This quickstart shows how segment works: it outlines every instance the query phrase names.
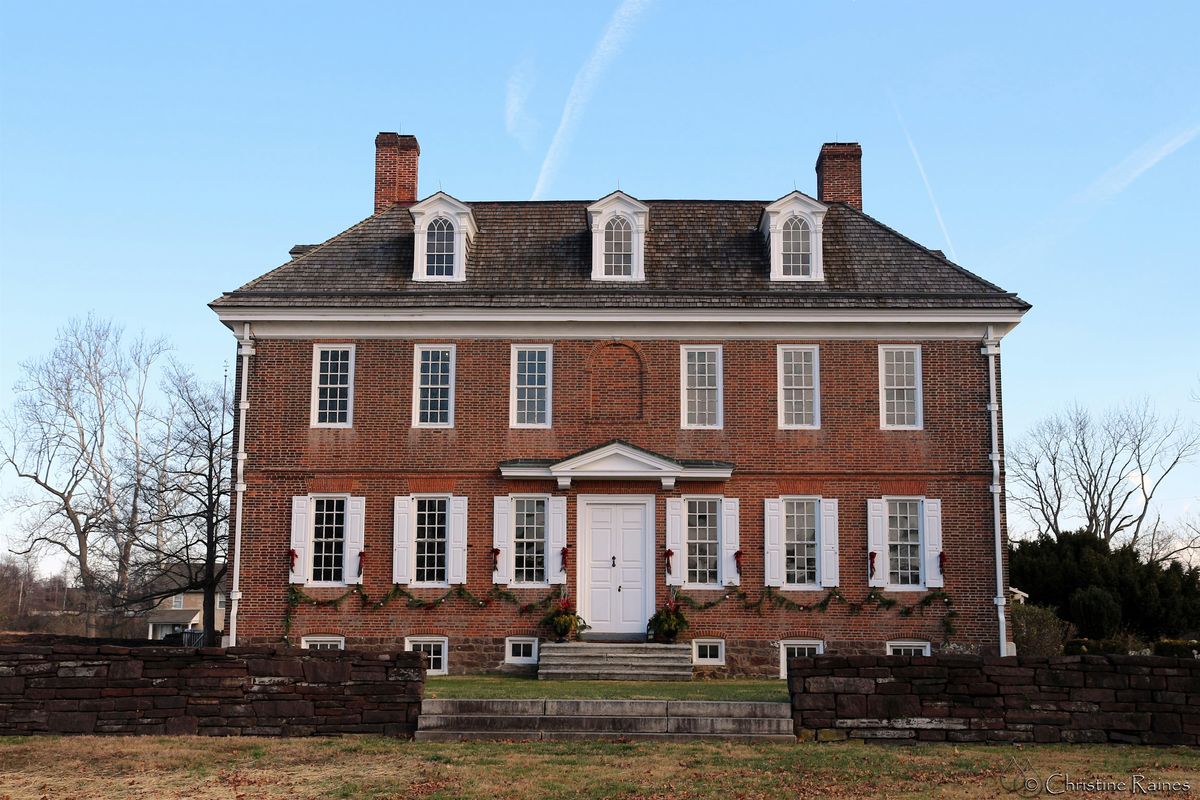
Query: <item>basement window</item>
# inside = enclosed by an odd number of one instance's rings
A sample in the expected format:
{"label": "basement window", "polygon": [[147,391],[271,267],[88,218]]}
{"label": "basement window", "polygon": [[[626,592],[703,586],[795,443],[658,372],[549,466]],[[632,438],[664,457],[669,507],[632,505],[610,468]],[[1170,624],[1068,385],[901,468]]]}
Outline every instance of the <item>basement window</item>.
{"label": "basement window", "polygon": [[309,650],[345,650],[345,639],[341,636],[331,636],[310,636],[302,637],[301,642],[301,648]]}
{"label": "basement window", "polygon": [[931,655],[931,646],[929,642],[921,640],[895,640],[886,642],[886,654],[890,656],[927,656]]}
{"label": "basement window", "polygon": [[693,664],[703,666],[723,666],[725,662],[725,643],[723,639],[694,639],[693,644]]}
{"label": "basement window", "polygon": [[796,639],[794,640],[784,640],[780,642],[780,678],[787,678],[787,662],[794,658],[813,657],[824,653],[824,641],[812,639]]}
{"label": "basement window", "polygon": [[405,647],[407,651],[424,653],[428,660],[427,675],[448,675],[447,657],[448,651],[448,637],[405,637]]}
{"label": "basement window", "polygon": [[538,663],[538,639],[534,637],[508,637],[505,641],[505,664],[530,665]]}

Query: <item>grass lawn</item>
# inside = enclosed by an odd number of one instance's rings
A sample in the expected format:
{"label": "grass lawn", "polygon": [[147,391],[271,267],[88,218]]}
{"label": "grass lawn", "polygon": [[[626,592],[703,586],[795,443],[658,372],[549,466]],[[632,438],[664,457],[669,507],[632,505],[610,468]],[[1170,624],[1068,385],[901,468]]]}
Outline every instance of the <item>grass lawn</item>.
{"label": "grass lawn", "polygon": [[425,697],[443,699],[634,699],[762,701],[789,702],[785,680],[748,680],[744,679],[677,681],[584,681],[538,680],[533,676],[468,675],[464,676],[431,676],[426,680]]}
{"label": "grass lawn", "polygon": [[52,798],[161,800],[355,798],[430,798],[450,800],[517,798],[711,798],[955,798],[1018,797],[1002,788],[1001,779],[1012,774],[1013,757],[1027,761],[1033,773],[1044,777],[1056,771],[1068,772],[1073,780],[1104,778],[1128,781],[1134,772],[1151,780],[1186,781],[1200,787],[1200,751],[1110,746],[1038,746],[934,745],[899,747],[842,743],[830,745],[695,743],[544,742],[538,743],[421,743],[377,737],[282,739],[172,737],[30,737],[0,739],[0,799]]}

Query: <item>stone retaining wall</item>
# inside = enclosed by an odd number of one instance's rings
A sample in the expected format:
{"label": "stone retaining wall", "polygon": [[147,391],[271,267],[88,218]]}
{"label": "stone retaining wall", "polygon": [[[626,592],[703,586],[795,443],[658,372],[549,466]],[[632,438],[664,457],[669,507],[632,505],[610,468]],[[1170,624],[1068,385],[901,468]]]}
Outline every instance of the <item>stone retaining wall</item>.
{"label": "stone retaining wall", "polygon": [[976,742],[1015,742],[1128,743],[1174,745],[1200,745],[1200,660],[1141,656],[1075,656],[1052,658],[953,656],[926,657],[830,656],[792,659],[787,666],[796,733],[802,740],[831,741],[847,739]]}
{"label": "stone retaining wall", "polygon": [[304,650],[276,647],[202,648],[61,644],[0,644],[0,735],[59,734],[173,734],[297,736],[363,733],[409,736],[416,730],[424,681],[422,655],[408,652],[373,653]]}

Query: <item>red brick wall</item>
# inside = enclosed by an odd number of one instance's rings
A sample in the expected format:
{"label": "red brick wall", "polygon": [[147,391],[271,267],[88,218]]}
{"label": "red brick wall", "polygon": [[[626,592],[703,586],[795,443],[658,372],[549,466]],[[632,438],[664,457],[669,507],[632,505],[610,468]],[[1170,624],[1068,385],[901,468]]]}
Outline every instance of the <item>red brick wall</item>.
{"label": "red brick wall", "polygon": [[[309,428],[313,341],[259,339],[251,363],[239,642],[279,640],[286,608],[291,496],[316,491],[343,491],[367,497],[364,592],[378,598],[391,587],[392,497],[418,491],[445,491],[469,496],[468,590],[481,597],[491,588],[492,497],[516,491],[559,493],[551,481],[504,481],[496,465],[506,459],[565,456],[616,437],[674,458],[717,458],[737,464],[729,482],[681,483],[671,492],[651,482],[578,482],[563,494],[568,497],[569,541],[573,546],[577,494],[656,494],[657,553],[664,551],[665,500],[682,494],[717,493],[741,499],[741,547],[746,554],[741,586],[755,600],[763,591],[763,499],[784,494],[811,493],[840,499],[840,590],[852,604],[866,597],[866,499],[887,494],[919,494],[943,500],[943,538],[948,560],[945,589],[957,614],[949,644],[972,651],[995,652],[997,636],[994,581],[987,363],[976,340],[922,341],[924,431],[880,431],[878,396],[878,341],[821,341],[820,346],[821,430],[778,430],[776,422],[776,343],[772,341],[724,341],[725,430],[679,429],[679,341],[642,341],[615,348],[606,342],[567,340],[554,342],[553,429],[508,428],[510,340],[457,340],[455,429],[412,429],[411,416],[413,344],[402,340],[357,340],[353,430]],[[760,670],[765,653],[736,652],[733,643],[810,637],[825,639],[830,652],[880,652],[884,639],[912,637],[943,644],[942,608],[906,615],[871,607],[858,612],[835,602],[825,611],[747,610],[735,597],[708,611],[691,613],[689,636],[721,636],[729,640],[729,657]],[[363,609],[354,597],[342,608],[297,608],[291,635],[339,633],[351,643],[385,645],[409,635],[437,634],[451,637],[450,667],[486,666],[487,656],[456,658],[455,637],[495,637],[497,655],[502,636],[534,634],[537,615],[521,615],[506,602],[473,609],[456,599],[435,610],[409,609],[402,600],[381,609]],[[620,370],[619,385],[643,389],[620,414],[598,380],[607,370]],[[786,592],[787,598],[805,605],[821,600],[825,592]],[[660,604],[667,592],[658,560],[656,598]],[[568,564],[567,588],[576,586],[574,548]],[[919,600],[920,593],[897,593],[901,607]],[[524,602],[544,596],[545,590],[518,590]],[[309,589],[315,598],[339,593],[334,590]],[[720,594],[687,591],[700,601]],[[433,598],[443,590],[414,591]]]}

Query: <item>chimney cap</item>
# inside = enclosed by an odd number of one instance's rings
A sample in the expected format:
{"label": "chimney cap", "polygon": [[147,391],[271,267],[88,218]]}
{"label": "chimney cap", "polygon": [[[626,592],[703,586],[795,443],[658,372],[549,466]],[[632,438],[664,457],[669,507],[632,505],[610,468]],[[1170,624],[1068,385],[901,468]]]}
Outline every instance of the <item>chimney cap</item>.
{"label": "chimney cap", "polygon": [[420,151],[419,143],[414,135],[403,135],[396,132],[378,132],[375,142],[377,148],[381,146],[393,146],[403,149],[414,149]]}

